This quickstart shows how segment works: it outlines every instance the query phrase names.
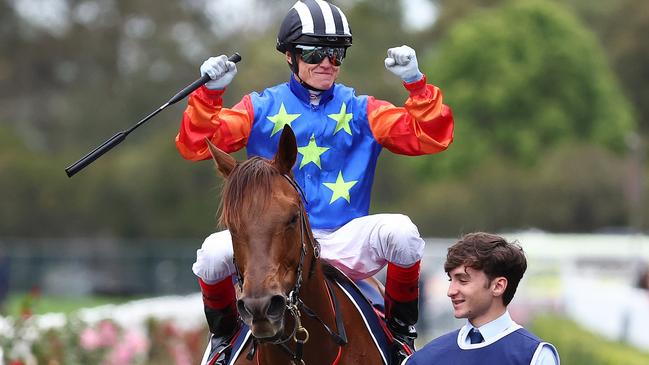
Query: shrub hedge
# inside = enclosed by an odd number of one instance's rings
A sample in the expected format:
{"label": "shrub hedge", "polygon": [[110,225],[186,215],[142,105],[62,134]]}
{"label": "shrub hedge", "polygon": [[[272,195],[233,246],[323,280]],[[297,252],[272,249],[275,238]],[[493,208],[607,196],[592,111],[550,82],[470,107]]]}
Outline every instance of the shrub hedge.
{"label": "shrub hedge", "polygon": [[629,345],[619,342],[608,340],[582,328],[572,321],[556,315],[543,315],[534,319],[528,327],[533,333],[556,346],[559,352],[562,364],[579,365],[649,365],[649,354]]}

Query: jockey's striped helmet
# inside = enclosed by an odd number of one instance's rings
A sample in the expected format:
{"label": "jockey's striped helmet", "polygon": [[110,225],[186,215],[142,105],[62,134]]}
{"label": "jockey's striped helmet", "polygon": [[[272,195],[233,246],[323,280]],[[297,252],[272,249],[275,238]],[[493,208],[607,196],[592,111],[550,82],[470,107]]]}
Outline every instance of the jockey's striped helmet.
{"label": "jockey's striped helmet", "polygon": [[280,27],[277,38],[277,50],[283,53],[292,50],[296,44],[335,47],[349,47],[352,43],[352,36],[350,27],[346,17],[342,11],[336,6],[326,1],[320,0],[300,0],[294,4],[285,17]]}

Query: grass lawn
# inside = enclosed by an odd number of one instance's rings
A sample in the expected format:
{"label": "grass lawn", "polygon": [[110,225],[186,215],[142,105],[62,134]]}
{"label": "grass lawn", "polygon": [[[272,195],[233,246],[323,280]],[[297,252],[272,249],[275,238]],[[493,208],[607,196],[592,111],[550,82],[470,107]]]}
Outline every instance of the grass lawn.
{"label": "grass lawn", "polygon": [[45,296],[36,296],[26,293],[15,293],[10,295],[3,311],[4,315],[16,316],[20,314],[25,307],[31,308],[32,314],[40,314],[56,312],[68,314],[82,308],[94,307],[106,304],[118,304],[139,298],[129,297],[67,297]]}

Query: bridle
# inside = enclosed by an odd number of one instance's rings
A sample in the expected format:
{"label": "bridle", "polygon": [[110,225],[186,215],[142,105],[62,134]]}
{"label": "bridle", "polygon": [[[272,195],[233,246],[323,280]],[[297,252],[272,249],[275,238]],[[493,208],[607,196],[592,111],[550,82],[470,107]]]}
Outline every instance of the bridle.
{"label": "bridle", "polygon": [[304,259],[307,252],[307,248],[306,241],[308,240],[313,251],[309,274],[310,279],[314,273],[316,261],[320,255],[320,248],[319,243],[308,234],[309,229],[306,218],[306,209],[304,203],[306,201],[306,197],[303,191],[293,178],[292,178],[287,174],[281,174],[298,193],[302,199],[300,199],[299,208],[300,234],[301,250],[300,261],[297,268],[296,282],[293,289],[289,292],[287,305],[288,307],[297,305],[299,300],[298,296],[302,281],[302,275]]}
{"label": "bridle", "polygon": [[[307,222],[305,205],[306,197],[303,191],[293,178],[287,174],[281,174],[297,192],[301,198],[299,204],[300,238],[301,246],[300,259],[296,271],[296,280],[294,285],[287,295],[286,309],[294,319],[294,325],[290,335],[283,338],[279,335],[276,339],[262,342],[278,345],[290,356],[294,364],[305,365],[302,358],[304,345],[309,339],[309,332],[301,324],[301,310],[309,317],[317,320],[332,337],[335,343],[341,346],[347,343],[347,338],[341,313],[339,309],[338,301],[328,281],[325,280],[329,295],[332,299],[336,320],[336,326],[339,333],[332,331],[321,318],[302,301],[299,297],[300,290],[302,285],[304,261],[307,253],[307,241],[313,251],[308,277],[312,277],[315,271],[316,263],[320,256],[320,245],[309,233],[309,227]],[[243,291],[243,278],[233,254],[233,260],[238,282],[239,290]],[[248,360],[252,360],[256,351],[256,347],[261,341],[255,338],[247,356]],[[287,344],[292,338],[296,343],[296,348],[294,352]]]}

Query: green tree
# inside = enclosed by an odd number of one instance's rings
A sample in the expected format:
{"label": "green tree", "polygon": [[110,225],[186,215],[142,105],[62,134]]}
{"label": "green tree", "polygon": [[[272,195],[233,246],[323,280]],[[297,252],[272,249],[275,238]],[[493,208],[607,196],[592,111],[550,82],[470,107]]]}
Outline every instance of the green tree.
{"label": "green tree", "polygon": [[434,170],[446,169],[461,172],[473,167],[485,156],[494,154],[531,166],[542,153],[556,145],[578,141],[598,144],[617,151],[625,149],[624,137],[635,128],[632,112],[606,62],[602,51],[593,35],[563,6],[547,1],[528,1],[524,2],[506,2],[502,5],[477,12],[456,23],[442,42],[422,63],[424,70],[436,76],[446,98],[453,109],[457,123],[455,142]]}
{"label": "green tree", "polygon": [[[5,236],[33,236],[203,237],[214,228],[220,181],[209,162],[193,164],[181,159],[172,144],[185,103],[172,106],[73,179],[67,179],[62,169],[116,132],[130,126],[168,99],[176,90],[198,77],[198,66],[207,56],[238,51],[244,56],[237,77],[224,96],[226,106],[236,103],[243,94],[286,80],[290,71],[274,47],[278,23],[295,0],[256,1],[256,8],[271,8],[268,19],[245,13],[224,17],[218,9],[205,10],[211,0],[195,0],[182,2],[69,0],[61,18],[65,29],[55,32],[34,25],[14,11],[18,2],[0,2],[0,102],[7,107],[0,109],[0,235]],[[433,31],[410,34],[402,28],[399,2],[388,0],[337,1],[348,16],[354,33],[354,44],[342,70],[340,81],[356,88],[358,94],[371,94],[399,105],[408,96],[397,79],[382,67],[386,48],[406,43],[417,49],[422,69],[433,83],[441,87],[457,121],[456,142],[443,154],[414,158],[384,154],[377,175],[373,210],[411,213],[425,234],[455,233],[463,224],[484,228],[533,225],[560,230],[583,229],[620,223],[622,214],[610,181],[587,176],[608,192],[587,197],[600,200],[589,205],[598,212],[577,222],[570,218],[579,211],[577,202],[551,190],[552,177],[534,186],[536,170],[519,169],[548,154],[555,157],[546,163],[562,161],[553,150],[563,142],[583,140],[619,150],[623,134],[633,127],[629,111],[592,36],[561,6],[549,1],[502,5],[505,0],[439,0],[440,18]],[[553,194],[560,218],[548,222],[532,212],[517,213],[515,207],[530,195]],[[490,202],[481,195],[512,197],[507,210],[489,214]],[[269,25],[264,30],[219,32],[233,22],[251,22]],[[479,182],[493,166],[502,166],[489,176],[494,189],[482,187]],[[536,192],[515,190],[518,181],[535,187]],[[570,191],[593,192],[575,185]],[[509,185],[498,185],[499,179],[511,179]],[[427,176],[441,177],[433,186]],[[639,19],[634,29],[643,30]],[[609,202],[607,212],[598,210]]]}
{"label": "green tree", "polygon": [[[607,59],[621,83],[624,92],[632,104],[637,114],[637,120],[640,131],[645,135],[649,132],[649,105],[645,102],[649,97],[649,70],[646,66],[649,62],[649,45],[646,41],[646,36],[649,32],[649,2],[642,0],[576,0],[566,1],[548,0],[570,8],[596,35],[606,54]],[[441,39],[454,24],[470,14],[501,5],[508,0],[434,0],[439,10],[439,16],[436,25],[421,35],[429,39]]]}
{"label": "green tree", "polygon": [[596,32],[607,54],[608,59],[618,76],[626,94],[633,104],[638,116],[638,124],[642,133],[646,136],[649,132],[649,79],[649,43],[646,38],[649,33],[649,2],[642,0],[602,0],[595,2],[587,0],[575,0],[568,2],[586,23]]}
{"label": "green tree", "polygon": [[622,185],[624,175],[624,160],[612,152],[592,145],[576,144],[553,149],[540,156],[538,165],[532,170],[495,157],[485,159],[462,179],[447,179],[411,187],[412,193],[403,195],[401,205],[419,226],[421,234],[437,236],[453,236],[477,230],[496,231],[536,228],[554,232],[590,232],[609,227],[623,227],[627,220]]}

